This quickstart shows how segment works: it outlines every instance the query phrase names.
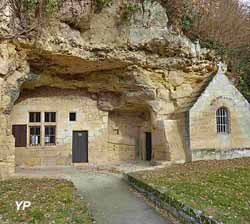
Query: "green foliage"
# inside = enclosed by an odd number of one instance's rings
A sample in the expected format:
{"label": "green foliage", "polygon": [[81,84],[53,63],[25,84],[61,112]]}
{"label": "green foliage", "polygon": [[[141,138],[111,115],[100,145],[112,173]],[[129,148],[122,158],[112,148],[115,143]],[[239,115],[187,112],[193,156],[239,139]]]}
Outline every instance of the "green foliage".
{"label": "green foliage", "polygon": [[235,54],[234,60],[235,62],[235,68],[239,75],[239,79],[238,86],[239,89],[248,100],[249,102],[250,100],[250,60],[249,62],[250,54],[250,46],[247,46],[242,49],[238,49],[237,53],[236,51]]}
{"label": "green foliage", "polygon": [[131,19],[134,14],[140,10],[140,6],[139,3],[136,2],[132,3],[129,2],[125,4],[122,11],[121,19],[123,22],[128,23]]}
{"label": "green foliage", "polygon": [[48,0],[47,3],[46,8],[46,12],[48,15],[52,15],[55,11],[59,9],[60,0]]}
{"label": "green foliage", "polygon": [[234,77],[238,80],[237,85],[238,88],[246,98],[250,101],[250,60],[249,62],[250,54],[250,46],[242,46],[235,48],[228,48],[224,46],[218,42],[210,40],[201,40],[200,42],[202,47],[215,50],[217,54],[217,56],[221,58],[221,60],[226,61],[228,65],[228,71],[234,74]]}
{"label": "green foliage", "polygon": [[[200,43],[201,47],[209,49],[212,49],[216,51],[217,56],[219,56],[223,59],[227,58],[226,57],[226,53],[228,49],[223,46],[223,45],[218,42],[211,40],[200,40]],[[195,39],[194,37],[193,40]]]}
{"label": "green foliage", "polygon": [[190,16],[190,7],[191,3],[190,0],[161,0],[162,5],[165,7],[168,15],[170,24],[175,28],[173,29],[180,30],[185,29],[189,29],[190,26],[192,22],[192,20]]}
{"label": "green foliage", "polygon": [[[77,193],[72,182],[64,180],[40,179],[11,179],[13,180],[0,181],[0,205],[1,223],[52,223],[61,223],[70,224],[74,223],[85,224],[89,224],[93,223],[86,204]],[[17,211],[15,204],[15,201],[20,201],[22,200],[31,201],[31,207],[24,210]]]}
{"label": "green foliage", "polygon": [[184,30],[189,30],[192,24],[192,19],[190,19],[190,17],[186,15],[184,15],[182,19],[182,26]]}
{"label": "green foliage", "polygon": [[34,10],[37,6],[39,2],[39,0],[23,0],[23,5],[24,9],[30,11]]}
{"label": "green foliage", "polygon": [[43,212],[37,209],[33,209],[29,211],[28,210],[29,216],[30,214],[32,221],[30,222],[34,223],[41,222],[43,219],[45,215]]}
{"label": "green foliage", "polygon": [[165,191],[164,195],[173,197],[177,201],[195,209],[204,211],[205,215],[214,217],[216,219],[228,224],[245,223],[249,223],[250,219],[250,215],[248,202],[250,197],[250,158],[243,158],[241,159],[222,161],[208,161],[198,162],[182,165],[174,165],[171,167],[150,171],[143,171],[132,174],[133,177],[144,183],[148,184],[161,192]]}
{"label": "green foliage", "polygon": [[96,2],[96,12],[100,12],[103,8],[108,7],[112,2],[112,0],[95,0]]}
{"label": "green foliage", "polygon": [[234,80],[238,83],[238,87],[244,95],[250,102],[250,60],[249,62],[250,54],[250,32],[249,28],[250,24],[250,11],[243,7],[241,1],[237,0],[225,0],[217,1],[209,0],[205,1],[201,0],[161,0],[162,3],[166,8],[170,23],[176,31],[182,32],[191,39],[194,40],[199,39],[202,47],[215,50],[217,55],[228,64],[229,72],[234,75]]}
{"label": "green foliage", "polygon": [[[47,16],[51,15],[58,9],[59,9],[60,0],[46,0],[48,1],[44,1],[45,7],[44,5],[45,11]],[[36,10],[39,6],[40,0],[23,0],[22,2],[24,10],[27,10],[25,11],[30,12]]]}
{"label": "green foliage", "polygon": [[180,20],[180,24],[183,30],[189,30],[192,26],[194,22],[195,15],[192,11],[190,7],[190,1],[185,0],[180,3],[179,4],[181,8],[180,11],[179,15],[176,16],[179,16],[178,20]]}

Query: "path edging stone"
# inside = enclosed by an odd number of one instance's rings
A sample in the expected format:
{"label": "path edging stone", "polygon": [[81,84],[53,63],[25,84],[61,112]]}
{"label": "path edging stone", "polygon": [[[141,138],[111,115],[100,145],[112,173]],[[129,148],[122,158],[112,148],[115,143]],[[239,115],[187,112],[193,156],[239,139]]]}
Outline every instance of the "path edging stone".
{"label": "path edging stone", "polygon": [[209,217],[205,215],[203,211],[195,209],[191,207],[186,205],[172,197],[165,192],[164,193],[157,189],[136,178],[131,174],[127,173],[128,174],[124,174],[124,178],[129,184],[131,186],[137,190],[138,191],[142,193],[150,200],[155,203],[155,205],[171,213],[176,217],[181,220],[185,223],[192,224],[223,224],[223,222],[214,219],[213,217]]}

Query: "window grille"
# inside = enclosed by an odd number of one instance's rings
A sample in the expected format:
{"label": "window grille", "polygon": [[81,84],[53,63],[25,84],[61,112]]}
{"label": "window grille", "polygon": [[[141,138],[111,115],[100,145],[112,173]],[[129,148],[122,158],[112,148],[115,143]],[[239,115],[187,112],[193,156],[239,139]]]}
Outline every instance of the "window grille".
{"label": "window grille", "polygon": [[216,111],[217,133],[220,133],[229,134],[229,113],[227,109],[228,108],[222,107],[220,108]]}

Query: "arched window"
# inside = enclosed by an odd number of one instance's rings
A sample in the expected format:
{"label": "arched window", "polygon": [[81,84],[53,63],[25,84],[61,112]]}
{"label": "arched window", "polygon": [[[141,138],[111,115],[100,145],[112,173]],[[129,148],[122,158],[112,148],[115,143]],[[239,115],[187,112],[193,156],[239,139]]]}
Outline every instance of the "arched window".
{"label": "arched window", "polygon": [[216,112],[217,131],[217,133],[222,133],[229,134],[229,113],[227,108],[225,107],[220,107]]}

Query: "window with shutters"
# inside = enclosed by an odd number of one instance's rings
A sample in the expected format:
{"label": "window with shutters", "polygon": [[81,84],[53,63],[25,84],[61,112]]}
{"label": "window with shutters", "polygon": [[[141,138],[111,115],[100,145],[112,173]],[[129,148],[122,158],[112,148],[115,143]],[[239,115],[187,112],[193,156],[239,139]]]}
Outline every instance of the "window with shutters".
{"label": "window with shutters", "polygon": [[216,117],[217,129],[217,133],[228,134],[229,134],[229,112],[227,108],[225,107],[220,107],[216,112]]}

